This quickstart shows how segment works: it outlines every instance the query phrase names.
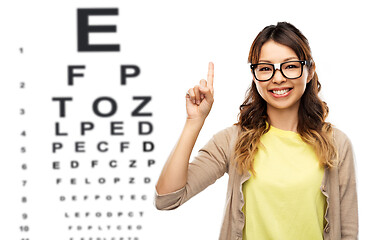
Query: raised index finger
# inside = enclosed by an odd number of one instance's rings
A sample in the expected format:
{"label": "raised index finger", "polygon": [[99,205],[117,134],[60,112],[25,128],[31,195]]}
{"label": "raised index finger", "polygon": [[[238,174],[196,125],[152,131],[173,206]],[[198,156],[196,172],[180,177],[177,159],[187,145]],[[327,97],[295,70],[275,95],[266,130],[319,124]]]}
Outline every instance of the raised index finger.
{"label": "raised index finger", "polygon": [[213,62],[209,62],[208,68],[207,83],[207,87],[212,90],[213,93],[213,87],[214,71],[214,66]]}

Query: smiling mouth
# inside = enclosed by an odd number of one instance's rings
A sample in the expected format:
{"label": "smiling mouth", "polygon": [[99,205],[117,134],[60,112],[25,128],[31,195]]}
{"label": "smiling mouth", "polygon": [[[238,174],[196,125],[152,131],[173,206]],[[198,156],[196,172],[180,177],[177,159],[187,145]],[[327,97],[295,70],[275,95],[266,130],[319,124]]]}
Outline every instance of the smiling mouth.
{"label": "smiling mouth", "polygon": [[291,90],[293,89],[291,88],[286,88],[288,89],[276,90],[271,90],[269,91],[276,95],[283,95],[287,93]]}

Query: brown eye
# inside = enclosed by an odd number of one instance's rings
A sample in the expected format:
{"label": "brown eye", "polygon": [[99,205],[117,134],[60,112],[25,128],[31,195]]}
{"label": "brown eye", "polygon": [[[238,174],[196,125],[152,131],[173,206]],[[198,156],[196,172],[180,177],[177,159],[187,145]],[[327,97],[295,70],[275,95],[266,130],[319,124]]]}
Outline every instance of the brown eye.
{"label": "brown eye", "polygon": [[273,71],[268,67],[258,67],[258,71]]}
{"label": "brown eye", "polygon": [[300,67],[296,64],[289,64],[284,68],[287,69],[299,68]]}

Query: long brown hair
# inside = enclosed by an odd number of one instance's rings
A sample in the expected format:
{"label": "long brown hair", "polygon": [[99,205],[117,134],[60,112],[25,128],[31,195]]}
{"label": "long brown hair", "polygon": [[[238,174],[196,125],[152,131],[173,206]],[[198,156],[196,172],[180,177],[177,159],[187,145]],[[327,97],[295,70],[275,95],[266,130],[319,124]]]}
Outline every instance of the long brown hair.
{"label": "long brown hair", "polygon": [[[332,125],[325,121],[329,110],[327,104],[319,98],[318,93],[322,87],[315,72],[309,75],[313,78],[307,85],[304,93],[301,98],[298,113],[298,123],[297,130],[303,141],[307,143],[313,147],[319,160],[321,166],[326,167],[331,167],[335,164],[333,161],[337,153],[332,136]],[[236,158],[235,159],[239,172],[242,173],[250,170],[255,176],[255,172],[253,167],[254,157],[257,152],[260,145],[260,139],[262,135],[269,131],[270,126],[266,123],[268,118],[267,113],[267,103],[260,95],[257,90],[254,81],[251,86],[247,91],[245,99],[243,103],[240,107],[239,122],[235,124],[241,127],[241,132],[235,147]],[[271,40],[289,47],[294,51],[300,60],[307,60],[307,65],[309,72],[314,71],[315,64],[312,58],[309,44],[305,36],[295,27],[291,23],[280,22],[276,25],[271,25],[264,28],[257,36],[251,46],[248,59],[248,63],[258,63],[262,45],[268,41]]]}

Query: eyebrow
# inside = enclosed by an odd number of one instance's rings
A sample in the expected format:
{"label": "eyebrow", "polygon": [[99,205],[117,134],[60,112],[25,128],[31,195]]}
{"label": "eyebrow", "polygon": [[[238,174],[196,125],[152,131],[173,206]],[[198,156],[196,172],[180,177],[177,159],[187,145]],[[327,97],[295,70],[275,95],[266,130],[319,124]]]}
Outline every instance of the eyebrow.
{"label": "eyebrow", "polygon": [[[295,59],[299,60],[299,58],[297,57],[289,57],[283,60],[283,62],[284,62]],[[271,61],[267,60],[259,60],[259,62],[271,63]]]}

